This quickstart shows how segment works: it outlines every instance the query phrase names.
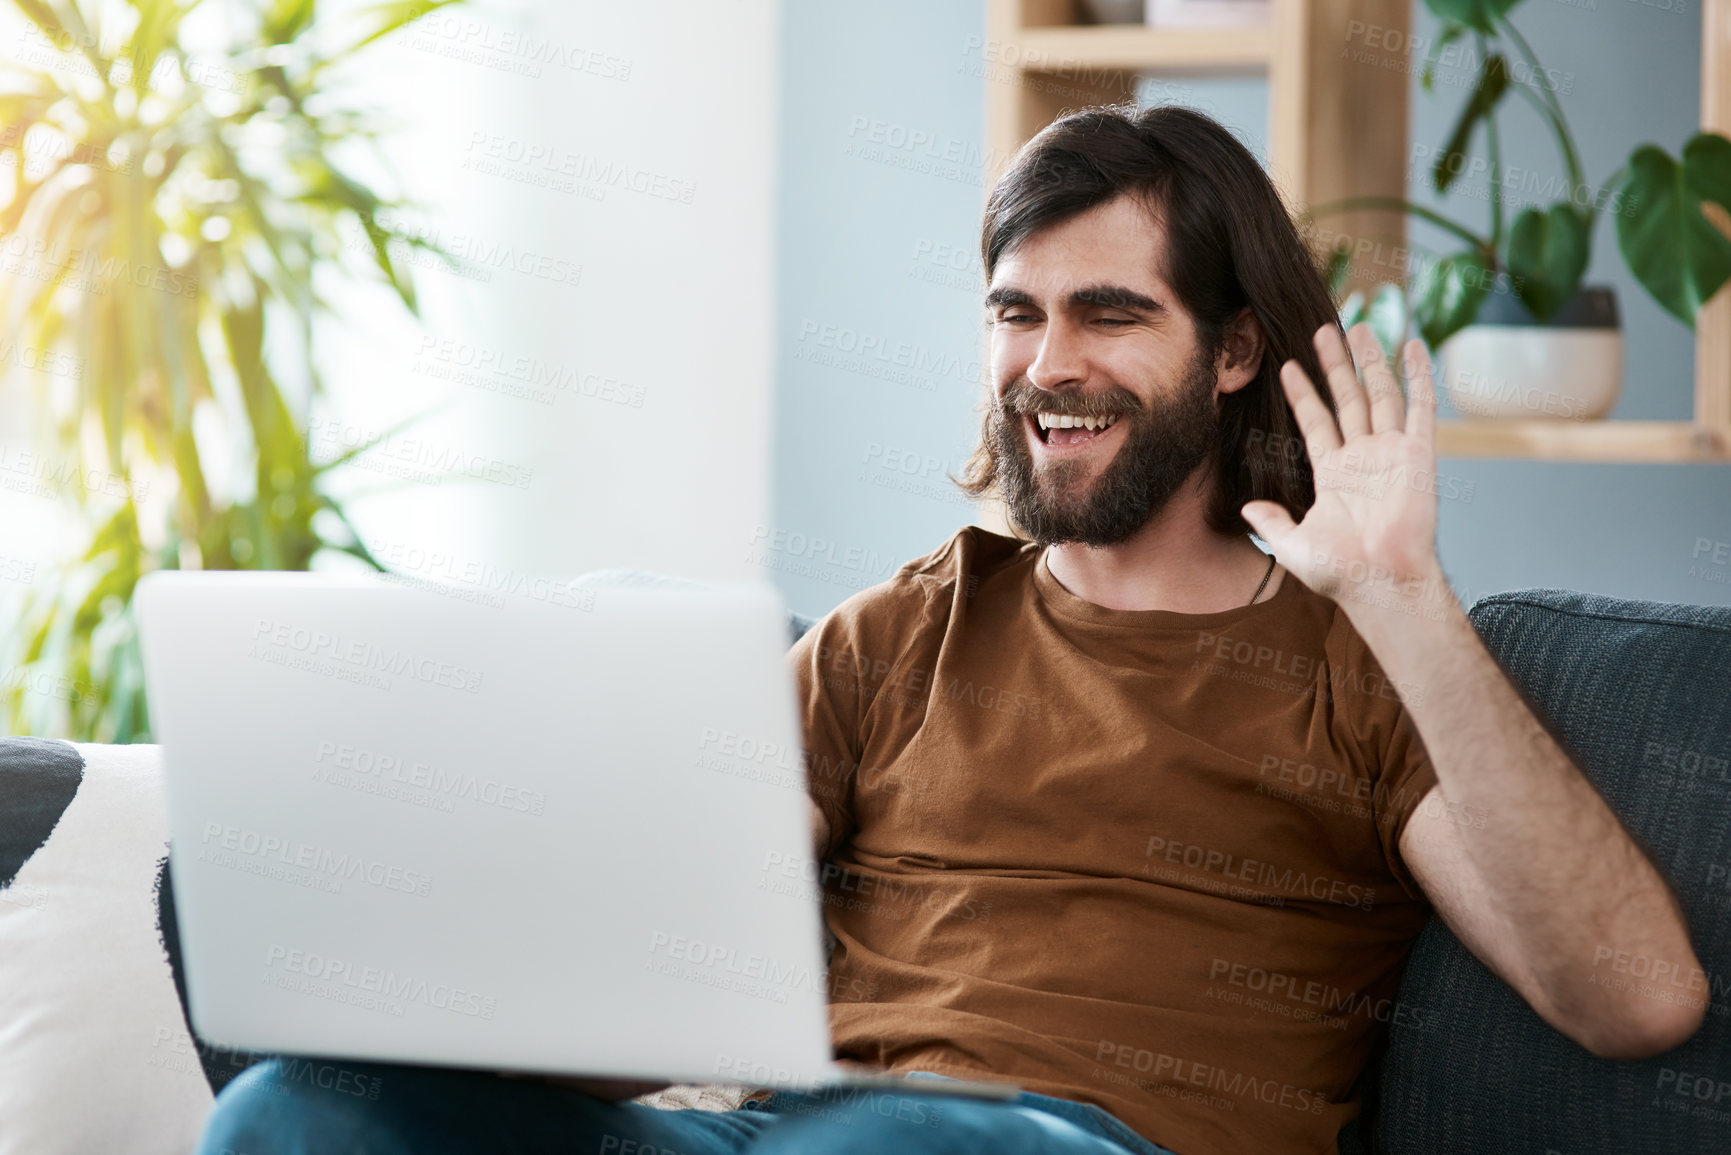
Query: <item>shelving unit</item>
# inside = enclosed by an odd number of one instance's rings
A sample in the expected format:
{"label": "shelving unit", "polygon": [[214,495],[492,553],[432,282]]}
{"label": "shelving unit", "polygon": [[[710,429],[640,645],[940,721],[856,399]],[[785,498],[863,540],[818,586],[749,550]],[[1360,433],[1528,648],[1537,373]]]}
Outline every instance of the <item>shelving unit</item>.
{"label": "shelving unit", "polygon": [[[1379,46],[1408,43],[1409,4],[1384,0],[1273,0],[1269,27],[1165,30],[1137,25],[1081,25],[1072,0],[987,0],[988,54],[995,71],[985,80],[989,188],[1024,142],[1068,108],[1133,99],[1138,75],[1266,75],[1269,95],[1269,172],[1294,207],[1365,195],[1406,195],[1410,71],[1422,65],[1422,52],[1402,54],[1365,45],[1364,29],[1375,25]],[[1699,312],[1693,421],[1452,420],[1438,423],[1439,455],[1591,462],[1731,462],[1731,290]],[[1731,131],[1731,0],[1705,0],[1703,6],[1702,127]],[[1405,235],[1405,220],[1397,214],[1363,212],[1330,217],[1329,227],[1347,235],[1397,238]]]}
{"label": "shelving unit", "polygon": [[1273,32],[1267,27],[1240,29],[1162,30],[1135,25],[1064,26],[1025,28],[1019,40],[1036,59],[1110,68],[1263,68],[1273,56]]}
{"label": "shelving unit", "polygon": [[[1392,24],[1387,0],[1276,0],[1270,26],[1220,29],[1156,29],[1138,25],[1078,25],[1074,0],[987,0],[989,49],[1004,72],[986,81],[987,134],[994,181],[1022,143],[1068,108],[1133,99],[1139,72],[1157,72],[1169,75],[1266,75],[1270,93],[1269,139],[1271,172],[1294,203],[1361,193],[1400,194],[1405,189],[1406,76],[1391,69],[1343,69],[1329,66],[1344,46],[1344,34],[1353,21],[1406,35],[1404,11]],[[1383,212],[1341,217],[1342,230],[1374,225],[1399,231],[1399,218]],[[1346,148],[1348,135],[1385,142],[1375,150]],[[1340,34],[1311,36],[1311,25],[1325,21]]]}

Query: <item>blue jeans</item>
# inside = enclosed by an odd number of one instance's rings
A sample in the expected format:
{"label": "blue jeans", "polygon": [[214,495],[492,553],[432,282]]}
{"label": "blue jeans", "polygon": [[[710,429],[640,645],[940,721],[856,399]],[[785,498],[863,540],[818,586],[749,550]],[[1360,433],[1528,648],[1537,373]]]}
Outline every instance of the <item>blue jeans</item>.
{"label": "blue jeans", "polygon": [[1016,1100],[999,1102],[920,1094],[837,1089],[819,1093],[777,1092],[767,1100],[734,1111],[662,1110],[630,1102],[614,1103],[543,1082],[454,1069],[306,1059],[279,1059],[257,1064],[232,1081],[217,1099],[197,1155],[977,1155],[1174,1155],[1134,1133],[1099,1107],[1025,1092]]}

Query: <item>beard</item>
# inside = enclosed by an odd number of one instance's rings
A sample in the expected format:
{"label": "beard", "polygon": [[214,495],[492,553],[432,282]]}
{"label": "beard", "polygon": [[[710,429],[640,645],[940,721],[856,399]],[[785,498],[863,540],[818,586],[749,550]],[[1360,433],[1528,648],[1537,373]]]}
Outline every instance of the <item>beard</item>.
{"label": "beard", "polygon": [[[1213,357],[1200,347],[1187,368],[1176,392],[1144,404],[1132,392],[1117,384],[1095,396],[1042,391],[1022,376],[1011,385],[992,414],[989,431],[997,467],[997,484],[1012,521],[1040,545],[1075,543],[1101,548],[1123,542],[1144,526],[1165,507],[1218,444],[1220,421],[1214,394],[1216,379]],[[1023,418],[1038,411],[1089,417],[1118,415],[1118,424],[1126,424],[1124,443],[1091,485],[1085,480],[1094,463],[1079,459],[1059,460],[1036,470]]]}

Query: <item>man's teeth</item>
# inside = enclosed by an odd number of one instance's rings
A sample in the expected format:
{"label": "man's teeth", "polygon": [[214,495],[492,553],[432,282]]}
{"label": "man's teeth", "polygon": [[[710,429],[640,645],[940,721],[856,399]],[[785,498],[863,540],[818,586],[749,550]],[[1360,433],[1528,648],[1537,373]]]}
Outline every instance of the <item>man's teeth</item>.
{"label": "man's teeth", "polygon": [[1040,429],[1083,427],[1090,430],[1102,430],[1114,424],[1117,419],[1116,415],[1101,417],[1084,417],[1043,412],[1036,414]]}

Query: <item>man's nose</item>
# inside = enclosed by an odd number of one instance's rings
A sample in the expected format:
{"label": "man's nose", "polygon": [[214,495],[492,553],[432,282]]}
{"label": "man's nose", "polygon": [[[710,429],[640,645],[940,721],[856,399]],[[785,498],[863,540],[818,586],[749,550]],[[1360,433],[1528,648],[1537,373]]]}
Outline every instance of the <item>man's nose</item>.
{"label": "man's nose", "polygon": [[1072,327],[1061,322],[1049,322],[1044,329],[1036,358],[1028,368],[1026,376],[1033,385],[1049,391],[1056,391],[1068,386],[1078,386],[1085,380],[1086,372],[1080,341]]}

